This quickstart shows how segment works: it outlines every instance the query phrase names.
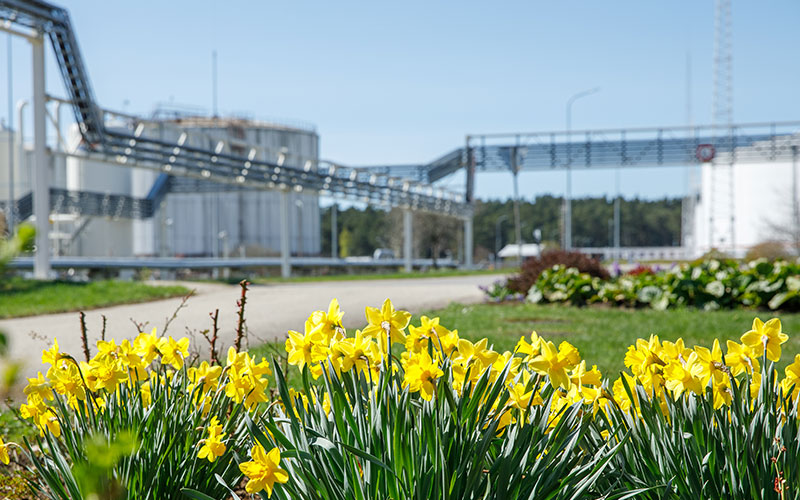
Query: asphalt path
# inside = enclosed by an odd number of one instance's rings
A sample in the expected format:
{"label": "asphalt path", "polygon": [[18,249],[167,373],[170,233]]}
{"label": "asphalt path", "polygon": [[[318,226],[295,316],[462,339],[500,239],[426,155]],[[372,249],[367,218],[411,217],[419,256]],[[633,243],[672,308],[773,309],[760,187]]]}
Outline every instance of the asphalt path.
{"label": "asphalt path", "polygon": [[[396,307],[416,313],[446,306],[451,303],[474,303],[482,300],[483,295],[478,287],[493,282],[501,275],[473,275],[457,277],[309,282],[251,286],[246,305],[246,324],[251,345],[284,338],[289,329],[302,331],[305,319],[315,310],[326,310],[331,299],[337,298],[344,313],[343,323],[348,329],[365,325],[365,306],[379,307],[386,298],[390,298]],[[120,341],[134,338],[138,332],[134,322],[144,324],[148,332],[154,327],[162,334],[167,321],[178,311],[166,330],[173,337],[189,336],[195,349],[202,353],[207,352],[207,344],[198,332],[212,327],[209,314],[219,309],[220,342],[229,347],[234,340],[237,321],[237,302],[240,292],[239,285],[196,283],[180,283],[195,292],[181,309],[181,297],[144,303],[116,306],[86,311],[86,323],[91,347],[100,336],[104,315],[106,319],[106,337]],[[41,368],[41,352],[57,338],[61,350],[82,358],[79,313],[71,312],[0,320],[0,330],[7,334],[10,346],[10,357],[23,362],[22,375],[31,378]]]}

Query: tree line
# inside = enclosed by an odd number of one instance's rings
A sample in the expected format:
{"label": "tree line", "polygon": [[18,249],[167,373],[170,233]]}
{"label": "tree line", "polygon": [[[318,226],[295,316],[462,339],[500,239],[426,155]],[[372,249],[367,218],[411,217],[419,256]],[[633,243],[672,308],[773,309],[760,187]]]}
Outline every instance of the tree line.
{"label": "tree line", "polygon": [[[364,208],[351,207],[337,210],[339,256],[371,255],[376,248],[392,248],[399,256],[403,243],[402,211],[396,209],[388,211],[368,206]],[[681,198],[666,198],[658,200],[643,200],[636,198],[620,200],[621,246],[679,246],[681,238]],[[495,252],[495,246],[516,243],[512,200],[478,200],[475,204],[474,229],[475,259],[483,259]],[[414,257],[439,258],[447,256],[459,257],[463,247],[463,224],[456,219],[430,214],[414,213]],[[601,247],[613,245],[613,198],[598,197],[572,200],[573,245],[577,247]],[[534,230],[540,230],[542,242],[557,248],[561,240],[563,198],[544,194],[531,200],[520,200],[520,216],[523,243],[534,242]],[[331,206],[322,209],[322,255],[331,255]]]}

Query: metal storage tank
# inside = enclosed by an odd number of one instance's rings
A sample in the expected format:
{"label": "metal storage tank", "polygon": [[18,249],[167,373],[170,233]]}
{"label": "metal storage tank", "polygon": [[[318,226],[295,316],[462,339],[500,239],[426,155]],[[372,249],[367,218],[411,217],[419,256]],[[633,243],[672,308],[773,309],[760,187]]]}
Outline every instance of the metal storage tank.
{"label": "metal storage tank", "polygon": [[[280,250],[279,215],[279,192],[257,190],[184,178],[172,177],[169,192],[157,205],[156,216],[150,221],[134,221],[134,230],[137,234],[152,235],[152,241],[147,236],[138,240],[135,255],[223,256],[227,255],[246,256],[278,255]],[[292,127],[247,119],[179,116],[142,123],[142,134],[168,141],[212,149],[231,154],[261,159],[299,168],[309,161],[315,164],[318,159],[318,136],[312,127]],[[317,194],[292,192],[290,196],[290,249],[293,254],[313,255],[321,252],[319,203]],[[135,196],[145,196],[144,186],[153,186],[160,174],[136,169],[134,173]]]}
{"label": "metal storage tank", "polygon": [[[19,135],[3,127],[0,131],[0,203],[5,208],[9,198],[11,185],[11,178],[13,177],[13,197],[18,200],[31,191],[32,187],[31,169],[27,168],[29,161],[30,152],[23,150],[19,142]],[[9,148],[13,157],[13,176],[9,170]]]}
{"label": "metal storage tank", "polygon": [[[67,189],[127,195],[153,200],[155,210],[152,219],[132,220],[93,218],[80,235],[74,253],[79,255],[118,256],[255,256],[278,255],[280,250],[279,192],[244,188],[194,179],[174,177],[152,170],[122,166],[93,160],[70,158],[67,169]],[[117,125],[143,136],[266,160],[288,166],[302,168],[309,162],[315,166],[318,158],[318,137],[313,127],[286,126],[239,118],[213,118],[193,116],[155,117],[151,120]],[[290,196],[290,251],[296,255],[316,255],[321,251],[319,202],[317,193],[293,191]],[[72,140],[79,140],[76,131],[71,134]]]}
{"label": "metal storage tank", "polygon": [[[800,195],[800,164],[789,162],[741,163],[733,166],[733,193],[728,184],[730,178],[725,174],[713,176],[712,168],[729,169],[730,154],[721,154],[716,158],[717,168],[708,163],[702,165],[700,198],[695,208],[693,225],[696,245],[696,253],[700,255],[714,248],[739,257],[744,256],[752,246],[768,241],[780,241],[788,243],[800,230],[795,212]],[[778,146],[782,148],[800,147],[800,134],[781,137]],[[731,194],[733,201],[734,230],[733,245],[728,240],[731,227]],[[749,148],[763,148],[767,146],[756,143]],[[737,148],[736,155],[745,154],[742,148]]]}
{"label": "metal storage tank", "polygon": [[[72,221],[62,221],[65,226],[64,232],[72,233],[73,236],[61,242],[64,253],[70,255],[109,257],[132,256],[133,234],[133,224],[131,220],[117,217],[85,217],[76,215]],[[66,163],[66,186],[67,190],[84,191],[105,194],[131,195],[131,168],[113,163],[84,158],[68,157]],[[77,125],[71,125],[68,136],[68,149],[73,150],[77,148],[82,139]]]}

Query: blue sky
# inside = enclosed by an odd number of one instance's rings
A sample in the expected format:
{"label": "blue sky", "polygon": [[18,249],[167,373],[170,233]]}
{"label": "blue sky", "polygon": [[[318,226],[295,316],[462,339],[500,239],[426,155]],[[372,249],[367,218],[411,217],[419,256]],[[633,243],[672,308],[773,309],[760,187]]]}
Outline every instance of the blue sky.
{"label": "blue sky", "polygon": [[[686,53],[691,53],[693,121],[708,124],[711,114],[714,7],[712,0],[566,2],[266,2],[174,1],[104,2],[77,0],[63,3],[70,11],[96,96],[103,107],[147,114],[161,101],[211,108],[211,51],[218,51],[220,111],[315,123],[320,134],[322,157],[353,165],[427,162],[463,144],[466,133],[562,130],[565,126],[565,103],[573,93],[599,85],[601,92],[574,103],[573,129],[686,125]],[[734,118],[739,122],[800,119],[800,102],[797,98],[800,1],[778,0],[767,2],[733,2]],[[681,168],[624,172],[622,183],[624,194],[651,197],[682,194],[685,184]],[[25,41],[14,39],[14,98],[26,98],[30,93],[30,53]],[[613,193],[614,178],[608,171],[574,177],[574,192],[579,195]],[[528,174],[520,177],[523,195],[563,191],[563,174]],[[484,197],[506,197],[511,190],[507,173],[480,176],[477,195]],[[48,91],[63,96],[59,75],[48,53]],[[7,97],[6,78],[1,78],[0,96]],[[5,52],[0,50],[0,73],[5,73]],[[6,117],[5,98],[0,104],[0,116]]]}

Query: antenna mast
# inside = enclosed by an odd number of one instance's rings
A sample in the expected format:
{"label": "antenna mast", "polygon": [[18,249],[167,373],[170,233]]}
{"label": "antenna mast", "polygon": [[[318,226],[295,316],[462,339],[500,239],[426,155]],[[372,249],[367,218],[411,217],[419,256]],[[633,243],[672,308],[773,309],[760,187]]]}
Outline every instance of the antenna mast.
{"label": "antenna mast", "polygon": [[[723,244],[735,251],[735,214],[734,165],[735,153],[733,141],[733,68],[731,0],[715,0],[715,29],[713,71],[712,131],[713,139],[718,151],[725,149],[729,150],[727,166],[714,159],[711,165],[711,179],[709,207],[709,243],[711,248]],[[714,227],[717,220],[721,223],[719,227]]]}

